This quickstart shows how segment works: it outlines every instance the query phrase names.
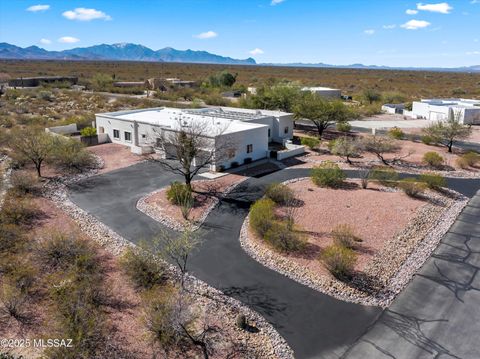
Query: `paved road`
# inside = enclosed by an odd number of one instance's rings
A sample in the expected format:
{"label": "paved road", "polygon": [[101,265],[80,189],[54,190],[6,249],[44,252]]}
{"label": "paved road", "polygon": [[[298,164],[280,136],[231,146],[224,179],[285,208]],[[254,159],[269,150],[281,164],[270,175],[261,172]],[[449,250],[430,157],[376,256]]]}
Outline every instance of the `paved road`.
{"label": "paved road", "polygon": [[344,357],[349,359],[382,358],[408,359],[413,358],[451,358],[474,359],[480,358],[480,211],[480,192],[470,202],[432,256],[391,306],[382,315],[378,321],[348,352]]}
{"label": "paved road", "polygon": [[[264,316],[286,339],[295,352],[297,358],[339,358],[371,327],[381,314],[380,308],[362,306],[337,300],[328,296],[310,289],[264,267],[248,256],[241,248],[238,239],[240,228],[251,202],[262,195],[266,184],[308,175],[308,169],[286,169],[258,179],[252,178],[244,182],[209,215],[204,225],[205,229],[204,242],[192,258],[191,267],[193,274],[211,285],[240,300]],[[137,165],[92,178],[72,188],[71,199],[80,206],[132,242],[152,238],[162,226],[134,208],[136,201],[142,196],[158,188],[166,185],[175,178],[152,163],[142,163]],[[478,182],[457,179],[449,182],[452,187],[472,197],[479,186]]]}

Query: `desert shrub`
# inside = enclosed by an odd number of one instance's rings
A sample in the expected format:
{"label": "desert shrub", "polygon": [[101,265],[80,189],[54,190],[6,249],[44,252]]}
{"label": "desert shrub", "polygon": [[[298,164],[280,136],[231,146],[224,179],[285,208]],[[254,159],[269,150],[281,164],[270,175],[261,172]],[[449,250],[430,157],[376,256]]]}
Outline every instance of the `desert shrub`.
{"label": "desert shrub", "polygon": [[274,211],[275,203],[270,199],[260,199],[253,204],[250,209],[250,226],[259,236],[263,237],[271,227],[274,220]]}
{"label": "desert shrub", "polygon": [[436,143],[436,139],[432,136],[428,135],[422,135],[421,138],[422,143],[424,143],[426,145],[432,145]]}
{"label": "desert shrub", "polygon": [[92,137],[97,135],[97,131],[96,128],[92,127],[85,127],[80,131],[81,135],[81,136],[88,137]]}
{"label": "desert shrub", "polygon": [[83,259],[90,256],[93,251],[88,242],[80,238],[78,234],[74,233],[67,233],[56,232],[47,234],[45,239],[39,243],[37,250],[37,255],[42,263],[54,269],[66,269],[72,267],[78,259]]}
{"label": "desert shrub", "polygon": [[346,178],[344,171],[340,169],[338,165],[332,162],[326,162],[322,164],[314,167],[313,167],[310,175],[312,182],[318,186],[323,187],[329,187],[336,188],[341,186]]}
{"label": "desert shrub", "polygon": [[[142,300],[144,307],[144,323],[153,340],[163,348],[168,349],[181,343],[186,344],[186,340],[191,340],[188,335],[193,329],[195,322],[195,316],[191,309],[191,303],[174,287],[165,287],[161,291],[154,289],[150,290],[143,293]],[[179,299],[182,295],[182,300]]]}
{"label": "desert shrub", "polygon": [[4,281],[0,293],[0,311],[1,317],[7,316],[15,319],[21,323],[27,323],[29,318],[28,311],[27,295],[14,286]]}
{"label": "desert shrub", "polygon": [[22,293],[25,294],[29,293],[35,282],[38,278],[38,273],[37,269],[28,262],[20,259],[16,261],[15,265],[5,274],[4,280],[8,283],[13,286]]}
{"label": "desert shrub", "polygon": [[181,205],[187,203],[193,203],[193,198],[191,189],[185,184],[176,181],[171,183],[170,188],[166,191],[167,200],[171,203],[175,205]]}
{"label": "desert shrub", "polygon": [[236,326],[240,329],[245,330],[248,326],[247,320],[245,315],[243,314],[238,314],[236,318]]}
{"label": "desert shrub", "polygon": [[470,151],[462,155],[461,158],[464,159],[465,163],[469,166],[472,167],[477,165],[480,161],[480,156],[478,153]]}
{"label": "desert shrub", "polygon": [[15,225],[9,224],[0,223],[0,253],[9,252],[15,252],[19,249],[23,247],[24,241],[24,236],[22,232],[19,227]]}
{"label": "desert shrub", "polygon": [[336,245],[341,246],[348,248],[353,249],[357,243],[362,241],[354,232],[353,228],[346,224],[339,224],[331,230],[331,234]]}
{"label": "desert shrub", "polygon": [[356,255],[353,250],[350,249],[343,246],[332,245],[325,248],[322,252],[320,258],[325,266],[330,272],[333,275],[337,278],[341,279],[345,279],[349,278],[352,274],[354,270],[354,266],[356,262]]}
{"label": "desert shrub", "polygon": [[294,198],[294,194],[293,190],[284,184],[277,183],[273,183],[268,186],[266,191],[265,196],[273,201],[278,204],[283,205],[290,203]]}
{"label": "desert shrub", "polygon": [[395,187],[397,183],[399,177],[397,172],[392,168],[384,166],[385,167],[376,167],[371,170],[369,175],[369,179],[378,182],[384,186],[391,187]]}
{"label": "desert shrub", "polygon": [[301,137],[301,144],[308,147],[311,151],[312,150],[319,145],[320,141],[318,138],[312,137]]}
{"label": "desert shrub", "polygon": [[289,252],[296,251],[300,250],[304,248],[304,242],[298,233],[289,229],[286,222],[277,221],[273,221],[264,236],[264,240],[272,246],[277,250],[283,252]]}
{"label": "desert shrub", "polygon": [[47,91],[39,91],[37,95],[38,98],[45,101],[53,101],[54,97],[52,93],[53,92]]}
{"label": "desert shrub", "polygon": [[424,173],[419,176],[419,180],[424,183],[425,183],[428,188],[432,189],[437,190],[443,187],[446,187],[446,180],[442,175],[435,173]]}
{"label": "desert shrub", "polygon": [[419,195],[423,194],[426,188],[427,187],[425,183],[421,182],[420,182],[415,178],[405,178],[398,183],[398,185],[404,192],[406,194],[411,197],[415,198],[421,196]]}
{"label": "desert shrub", "polygon": [[33,220],[37,218],[39,214],[38,208],[34,205],[30,199],[16,197],[8,194],[5,199],[0,214],[0,223],[4,224],[19,225],[27,225],[31,224]]}
{"label": "desert shrub", "polygon": [[122,257],[121,262],[120,262],[123,269],[138,288],[149,289],[157,285],[164,283],[166,279],[165,269],[163,265],[152,257],[148,255],[132,249],[128,249]]}
{"label": "desert shrub", "polygon": [[62,139],[64,138],[55,140],[55,144],[51,161],[56,167],[69,172],[81,172],[96,167],[96,160],[92,153],[89,152],[81,142],[71,139]]}
{"label": "desert shrub", "polygon": [[336,130],[342,132],[348,132],[350,131],[352,127],[350,123],[346,121],[336,122]]}
{"label": "desert shrub", "polygon": [[404,133],[400,128],[396,127],[392,128],[388,131],[388,136],[394,139],[399,140],[403,139],[405,134]]}
{"label": "desert shrub", "polygon": [[468,161],[464,158],[461,156],[455,160],[456,165],[462,169],[468,169],[469,167]]}
{"label": "desert shrub", "polygon": [[77,278],[73,275],[61,278],[50,287],[50,296],[53,300],[57,331],[66,337],[73,340],[73,347],[69,348],[62,347],[50,348],[47,352],[47,357],[61,359],[87,358],[100,357],[97,355],[104,347],[106,329],[104,317],[99,309],[98,296],[101,290],[100,283],[97,278],[93,276],[87,280]]}
{"label": "desert shrub", "polygon": [[443,165],[445,160],[444,159],[439,153],[432,151],[428,152],[426,152],[423,156],[423,162],[434,168],[439,168]]}
{"label": "desert shrub", "polygon": [[388,92],[383,92],[382,94],[382,98],[385,103],[397,104],[398,103],[403,103],[406,101],[406,97],[403,93],[390,91]]}
{"label": "desert shrub", "polygon": [[203,99],[205,103],[205,104],[213,106],[230,106],[231,104],[232,103],[228,100],[219,95],[212,95],[214,94],[206,96]]}
{"label": "desert shrub", "polygon": [[34,194],[38,194],[40,190],[40,186],[39,182],[38,177],[31,173],[26,171],[14,171],[11,175],[10,180],[11,184],[11,188],[17,195]]}

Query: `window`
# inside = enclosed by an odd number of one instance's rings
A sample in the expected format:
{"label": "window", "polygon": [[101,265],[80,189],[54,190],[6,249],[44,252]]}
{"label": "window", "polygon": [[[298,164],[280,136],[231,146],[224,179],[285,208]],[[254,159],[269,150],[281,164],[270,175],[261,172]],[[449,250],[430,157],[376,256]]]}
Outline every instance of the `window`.
{"label": "window", "polygon": [[120,134],[119,130],[114,129],[113,131],[113,135],[114,139],[120,139]]}
{"label": "window", "polygon": [[142,134],[142,138],[145,139],[146,138],[146,134]]}
{"label": "window", "polygon": [[252,153],[253,151],[253,144],[248,144],[247,147],[247,153]]}
{"label": "window", "polygon": [[268,132],[268,137],[271,137],[271,130],[269,127]]}
{"label": "window", "polygon": [[125,141],[130,142],[131,142],[131,132],[129,132],[125,131],[124,133],[124,137]]}
{"label": "window", "polygon": [[287,134],[289,133],[289,128],[287,125],[284,130],[284,133]]}

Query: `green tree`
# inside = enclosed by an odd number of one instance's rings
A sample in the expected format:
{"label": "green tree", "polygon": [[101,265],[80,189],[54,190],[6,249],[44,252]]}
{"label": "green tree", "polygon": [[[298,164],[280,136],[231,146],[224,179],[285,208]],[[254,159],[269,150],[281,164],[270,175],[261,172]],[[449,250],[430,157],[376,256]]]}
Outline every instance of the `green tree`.
{"label": "green tree", "polygon": [[434,123],[423,129],[424,135],[429,136],[434,140],[434,142],[440,143],[447,147],[448,150],[451,154],[453,145],[457,140],[468,138],[471,134],[471,126],[462,124],[460,119],[461,115],[460,111],[451,114],[450,115],[447,121],[438,121]]}
{"label": "green tree", "polygon": [[332,154],[336,155],[345,159],[347,163],[352,164],[350,157],[354,157],[359,155],[361,151],[361,147],[359,141],[346,136],[344,136],[335,140],[331,150]]}
{"label": "green tree", "polygon": [[378,92],[372,89],[367,89],[363,91],[362,96],[364,100],[370,104],[374,103],[375,102],[381,101],[382,97],[382,95]]}
{"label": "green tree", "polygon": [[209,77],[207,81],[207,84],[212,87],[230,87],[234,85],[236,81],[237,75],[238,74],[233,74],[225,70],[210,76]]}
{"label": "green tree", "polygon": [[16,128],[9,133],[8,144],[12,151],[12,157],[19,159],[28,160],[34,164],[37,172],[38,177],[41,177],[41,168],[43,164],[50,156],[53,150],[53,144],[52,137],[39,128],[28,127],[24,129]]}
{"label": "green tree", "polygon": [[278,110],[286,112],[292,112],[295,104],[301,96],[301,91],[299,86],[288,84],[279,84],[281,85],[269,86],[263,86],[257,90],[257,94],[249,96],[247,100],[243,102],[247,107],[254,108],[259,108],[271,110]]}
{"label": "green tree", "polygon": [[109,88],[113,83],[113,79],[110,75],[101,73],[97,73],[92,77],[90,82],[93,89],[93,90],[98,91],[107,91]]}
{"label": "green tree", "polygon": [[327,101],[318,95],[310,93],[304,93],[293,108],[296,120],[305,119],[311,121],[317,128],[319,138],[321,138],[324,131],[335,123],[347,121],[355,117],[354,113],[345,105],[340,101]]}

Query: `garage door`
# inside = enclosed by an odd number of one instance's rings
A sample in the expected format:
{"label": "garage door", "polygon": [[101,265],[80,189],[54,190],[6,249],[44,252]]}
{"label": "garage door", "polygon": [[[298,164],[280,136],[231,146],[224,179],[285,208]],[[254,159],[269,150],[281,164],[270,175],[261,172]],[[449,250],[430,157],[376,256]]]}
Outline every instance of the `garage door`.
{"label": "garage door", "polygon": [[434,121],[442,121],[446,120],[447,117],[446,116],[444,113],[434,112],[431,111],[429,114],[429,120]]}

